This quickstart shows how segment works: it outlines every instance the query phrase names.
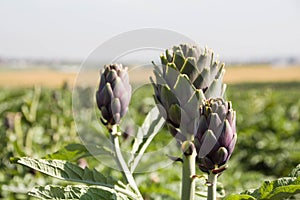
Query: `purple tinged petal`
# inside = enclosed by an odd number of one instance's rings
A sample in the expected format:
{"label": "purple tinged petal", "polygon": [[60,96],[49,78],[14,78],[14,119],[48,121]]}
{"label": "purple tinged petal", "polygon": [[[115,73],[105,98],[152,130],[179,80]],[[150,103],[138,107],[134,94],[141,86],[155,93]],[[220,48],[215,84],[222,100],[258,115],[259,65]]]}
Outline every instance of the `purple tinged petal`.
{"label": "purple tinged petal", "polygon": [[125,115],[128,109],[129,101],[130,103],[131,94],[126,93],[120,98],[121,102],[121,117]]}
{"label": "purple tinged petal", "polygon": [[109,71],[106,75],[106,81],[112,83],[113,83],[118,76],[116,71],[114,70]]}
{"label": "purple tinged petal", "polygon": [[229,157],[231,155],[234,149],[237,139],[237,135],[235,133],[234,135],[228,147],[227,148],[229,153]]}
{"label": "purple tinged petal", "polygon": [[111,65],[106,65],[109,69],[111,72],[113,70],[118,71],[122,69],[123,68],[122,64],[109,64]]}
{"label": "purple tinged petal", "polygon": [[104,74],[103,73],[100,77],[99,91],[100,90],[104,89],[102,88],[105,87],[106,83],[106,79]]}
{"label": "purple tinged petal", "polygon": [[217,113],[221,120],[224,120],[225,119],[227,115],[227,111],[225,106],[224,105],[220,105],[220,107],[219,105],[215,111]]}
{"label": "purple tinged petal", "polygon": [[120,120],[121,116],[120,118],[120,113],[117,113],[113,115],[113,117],[114,123],[119,124]]}
{"label": "purple tinged petal", "polygon": [[121,77],[117,77],[114,82],[113,89],[114,96],[118,98],[121,98],[124,94],[124,93],[128,92],[125,89],[121,79],[119,78]]}
{"label": "purple tinged petal", "polygon": [[201,158],[206,157],[204,156],[208,155],[218,142],[215,136],[211,130],[207,130],[202,138],[202,141],[200,141],[201,145],[201,146],[198,153],[198,157]]}
{"label": "purple tinged petal", "polygon": [[230,144],[233,138],[234,134],[228,120],[226,119],[225,121],[223,130],[221,135],[218,141],[219,141],[219,142],[221,146],[225,146],[227,148]]}
{"label": "purple tinged petal", "polygon": [[217,141],[220,136],[222,132],[222,122],[218,115],[216,113],[212,113],[210,116],[210,119],[208,127],[209,130],[212,130],[213,133],[217,139]]}
{"label": "purple tinged petal", "polygon": [[111,117],[110,113],[106,107],[101,107],[101,110],[100,108],[102,116],[105,120],[109,121]]}
{"label": "purple tinged petal", "polygon": [[210,170],[214,169],[215,167],[213,161],[207,157],[203,157],[205,158],[201,158],[200,161],[199,167],[202,171],[207,172]]}
{"label": "purple tinged petal", "polygon": [[234,113],[233,112],[235,111],[231,110],[228,110],[226,118],[229,122],[232,127],[233,116],[234,118]]}
{"label": "purple tinged petal", "polygon": [[214,163],[218,165],[219,166],[220,166],[226,163],[228,156],[229,153],[228,152],[226,148],[224,147],[220,147],[217,152],[216,152],[214,157],[213,159]]}
{"label": "purple tinged petal", "polygon": [[202,163],[200,164],[198,164],[199,169],[204,172],[207,173],[209,173],[209,169]]}
{"label": "purple tinged petal", "polygon": [[217,101],[213,101],[213,99],[211,99],[210,103],[211,101],[211,106],[210,106],[212,110],[212,112],[216,112],[216,111],[218,107],[219,106]]}
{"label": "purple tinged petal", "polygon": [[121,104],[119,99],[118,98],[114,98],[111,103],[111,110],[113,115],[114,115],[121,112]]}
{"label": "purple tinged petal", "polygon": [[110,83],[106,83],[106,84],[101,91],[97,91],[97,92],[96,98],[97,102],[99,109],[100,107],[108,105],[113,98],[114,97]]}
{"label": "purple tinged petal", "polygon": [[122,81],[124,86],[127,91],[130,91],[131,94],[131,87],[129,81],[129,76],[127,72],[127,67],[125,71],[125,68],[124,70],[120,70],[119,72],[119,76]]}
{"label": "purple tinged petal", "polygon": [[206,119],[204,115],[201,115],[199,119],[199,123],[196,137],[197,137],[200,141],[205,132],[208,128],[208,125]]}
{"label": "purple tinged petal", "polygon": [[236,134],[236,113],[237,112],[233,111],[233,116],[232,120],[230,124],[232,128],[233,133]]}
{"label": "purple tinged petal", "polygon": [[120,115],[120,117],[122,117],[127,113],[128,109],[128,107],[124,107],[126,108],[122,108]]}
{"label": "purple tinged petal", "polygon": [[106,76],[107,74],[110,70],[110,66],[109,65],[106,65],[105,64],[104,69],[102,74]]}

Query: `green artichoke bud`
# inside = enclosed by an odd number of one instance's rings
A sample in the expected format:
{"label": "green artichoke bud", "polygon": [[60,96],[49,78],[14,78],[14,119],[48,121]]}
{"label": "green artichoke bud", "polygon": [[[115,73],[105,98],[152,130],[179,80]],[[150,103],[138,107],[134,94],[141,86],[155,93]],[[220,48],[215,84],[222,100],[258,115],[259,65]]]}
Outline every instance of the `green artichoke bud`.
{"label": "green artichoke bud", "polygon": [[210,49],[206,48],[202,49],[197,46],[188,44],[182,44],[178,46],[175,46],[171,49],[166,50],[166,52],[160,56],[163,70],[164,78],[168,79],[167,74],[168,68],[173,68],[181,74],[186,74],[188,77],[188,79],[193,85],[196,89],[201,89],[205,95],[207,99],[212,98],[219,98],[223,96],[225,91],[225,85],[222,84],[223,78],[225,71],[224,67],[224,63],[220,63],[218,60],[214,60],[214,52]]}
{"label": "green artichoke bud", "polygon": [[205,172],[208,172],[222,166],[227,162],[231,155],[234,149],[236,142],[237,137],[236,130],[236,119],[235,112],[232,108],[231,103],[219,98],[220,99],[212,99],[206,100],[204,104],[200,106],[200,110],[199,127],[195,139],[195,143],[197,154],[197,162],[200,169]]}
{"label": "green artichoke bud", "polygon": [[219,98],[223,96],[225,88],[222,84],[222,79],[225,71],[223,64],[213,60],[213,54],[212,50],[208,49],[203,50],[195,46],[184,44],[179,46],[175,46],[170,50],[166,50],[165,54],[161,54],[162,70],[157,66],[154,66],[154,73],[156,78],[156,82],[152,81],[155,92],[155,99],[160,111],[165,118],[171,134],[180,141],[185,141],[190,136],[195,134],[197,130],[197,120],[200,114],[196,111],[203,99],[210,98]]}
{"label": "green artichoke bud", "polygon": [[121,64],[112,64],[110,65],[105,65],[104,70],[100,74],[100,82],[98,90],[96,93],[96,99],[99,110],[101,111],[102,117],[101,121],[106,125],[110,125],[119,124],[120,120],[125,114],[127,112],[129,103],[131,98],[131,86],[129,83],[129,77],[127,71],[128,69],[123,67]]}

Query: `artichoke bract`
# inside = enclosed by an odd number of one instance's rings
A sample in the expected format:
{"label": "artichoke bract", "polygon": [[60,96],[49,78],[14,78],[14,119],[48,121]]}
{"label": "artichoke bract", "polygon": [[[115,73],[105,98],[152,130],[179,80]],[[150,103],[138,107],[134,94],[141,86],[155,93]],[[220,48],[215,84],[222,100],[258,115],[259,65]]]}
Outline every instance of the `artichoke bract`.
{"label": "artichoke bract", "polygon": [[203,99],[214,98],[222,98],[226,87],[222,83],[223,76],[225,71],[224,64],[220,64],[220,62],[214,59],[214,53],[209,48],[202,49],[196,46],[187,44],[182,44],[169,49],[160,56],[162,65],[161,69],[157,66],[154,65],[154,74],[156,78],[156,83],[151,78],[154,88],[156,102],[160,111],[165,118],[171,134],[181,142],[186,140],[195,134],[197,130],[197,120],[200,114],[196,111]]}
{"label": "artichoke bract", "polygon": [[101,111],[102,117],[101,121],[106,125],[110,125],[119,124],[120,120],[125,114],[127,112],[129,103],[131,98],[131,86],[129,82],[128,68],[124,67],[120,64],[113,64],[109,65],[105,65],[103,70],[100,74],[100,82],[99,87],[96,93],[96,97],[97,105],[100,111]]}
{"label": "artichoke bract", "polygon": [[231,155],[234,149],[236,142],[237,138],[236,127],[236,116],[235,112],[232,108],[231,102],[227,102],[220,98],[218,99],[212,99],[206,100],[204,104],[200,106],[200,110],[199,127],[195,139],[195,145],[197,153],[197,163],[200,169],[205,172],[209,172],[222,166],[227,162]]}

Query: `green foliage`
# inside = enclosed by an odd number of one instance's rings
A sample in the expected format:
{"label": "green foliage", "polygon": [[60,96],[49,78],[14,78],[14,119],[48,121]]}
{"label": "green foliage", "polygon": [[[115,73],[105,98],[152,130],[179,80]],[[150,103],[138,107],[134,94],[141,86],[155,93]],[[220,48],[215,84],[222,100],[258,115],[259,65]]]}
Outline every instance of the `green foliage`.
{"label": "green foliage", "polygon": [[273,200],[279,200],[286,199],[292,196],[292,195],[300,193],[300,165],[298,165],[292,172],[289,177],[285,177],[281,178],[271,181],[264,181],[264,183],[259,188],[254,190],[255,191],[247,191],[240,195],[234,194],[236,195],[230,195],[225,199],[250,199]]}
{"label": "green foliage", "polygon": [[[238,139],[236,149],[229,162],[229,168],[220,176],[219,181],[223,183],[227,195],[231,193],[238,193],[248,189],[248,193],[240,195],[238,194],[227,196],[226,199],[250,199],[259,198],[255,194],[259,195],[263,193],[265,198],[281,199],[299,191],[299,180],[294,178],[299,176],[299,170],[295,170],[293,175],[287,175],[299,162],[300,158],[299,150],[300,144],[300,95],[299,91],[300,83],[287,83],[275,84],[241,84],[228,86],[227,99],[233,102],[233,106],[237,111],[237,127]],[[42,188],[36,188],[30,194],[43,195],[49,195],[54,191],[64,191],[63,195],[70,191],[79,196],[77,186],[66,186],[64,182],[41,175],[38,171],[11,164],[8,158],[26,156],[50,159],[64,159],[76,166],[78,161],[83,159],[90,169],[95,168],[101,174],[117,179],[121,177],[119,172],[116,172],[94,160],[80,141],[76,133],[71,108],[71,91],[65,88],[57,89],[36,88],[32,89],[2,89],[0,93],[0,137],[1,141],[0,146],[1,155],[0,160],[0,199],[30,199],[26,193],[34,187],[41,184]],[[180,185],[180,163],[173,163],[153,172],[135,175],[137,183],[145,199],[178,199],[178,192]],[[145,87],[137,91],[133,96],[128,115],[140,125],[150,111],[154,104],[150,87]],[[163,147],[170,141],[171,136],[164,127],[153,139],[147,151],[154,151]],[[121,141],[121,147],[133,145],[135,136]],[[87,185],[83,187],[83,191],[92,191],[91,186]],[[146,163],[151,161],[151,157],[145,157],[148,159],[140,161]],[[129,190],[124,186],[118,186],[125,190]],[[274,181],[262,182],[269,179]],[[196,172],[201,175],[200,171]]]}
{"label": "green foliage", "polygon": [[133,143],[131,153],[131,157],[129,161],[128,161],[130,168],[131,166],[130,171],[133,173],[147,148],[150,144],[153,139],[160,130],[164,124],[165,120],[163,118],[159,113],[158,108],[154,107],[145,118],[144,122],[141,127],[139,127],[138,131]]}
{"label": "green foliage", "polygon": [[47,159],[55,159],[72,161],[76,161],[82,158],[89,156],[91,156],[89,152],[84,145],[80,144],[69,144],[67,145],[56,152],[49,154],[44,157]]}
{"label": "green foliage", "polygon": [[107,200],[111,199],[118,200],[125,200],[129,199],[125,195],[118,193],[114,190],[110,188],[98,186],[87,186],[83,185],[75,186],[70,186],[70,185],[65,187],[53,186],[48,185],[46,186],[35,187],[29,194],[32,196],[42,199],[55,199],[59,200],[72,199],[91,200],[92,199]]}
{"label": "green foliage", "polygon": [[91,170],[87,168],[82,168],[76,165],[66,161],[62,160],[55,160],[35,159],[27,157],[22,157],[13,159],[12,158],[12,162],[24,165],[38,171],[50,176],[67,181],[83,183],[87,184],[92,185],[91,187],[83,186],[81,191],[79,187],[70,186],[62,187],[49,186],[41,187],[36,187],[29,193],[33,196],[43,198],[47,197],[60,199],[69,198],[75,199],[78,198],[96,198],[98,194],[100,199],[106,199],[113,198],[113,196],[119,196],[123,199],[127,199],[125,195],[131,194],[129,195],[133,198],[136,196],[130,190],[122,189],[125,194],[120,194],[115,190],[115,186],[116,182],[112,180],[107,178],[96,170],[95,169]]}
{"label": "green foliage", "polygon": [[220,181],[224,183],[227,194],[236,191],[241,191],[252,188],[256,188],[261,182],[269,177],[274,178],[285,177],[299,163],[300,157],[299,151],[300,147],[300,94],[299,90],[300,86],[300,82],[294,82],[290,83],[264,83],[228,85],[227,98],[233,102],[233,106],[237,111],[237,129],[238,139],[236,148],[229,162],[229,169],[220,177]]}
{"label": "green foliage", "polygon": [[91,170],[87,169],[89,168],[82,168],[77,165],[71,163],[64,160],[55,160],[35,159],[27,157],[22,157],[20,158],[11,159],[13,163],[17,163],[26,166],[50,176],[60,179],[68,181],[84,183],[88,184],[101,185],[105,185],[107,184],[107,180],[105,176],[98,172],[95,169]]}
{"label": "green foliage", "polygon": [[[50,184],[59,182],[46,177],[31,169],[11,164],[9,160],[12,157],[28,156],[37,157],[43,157],[48,154],[55,152],[69,143],[80,143],[76,133],[71,108],[71,91],[65,87],[54,89],[56,90],[37,87],[32,88],[10,89],[1,89],[0,96],[0,150],[1,154],[0,161],[0,199],[30,199],[26,193],[34,186]],[[73,161],[76,162],[75,158]]]}

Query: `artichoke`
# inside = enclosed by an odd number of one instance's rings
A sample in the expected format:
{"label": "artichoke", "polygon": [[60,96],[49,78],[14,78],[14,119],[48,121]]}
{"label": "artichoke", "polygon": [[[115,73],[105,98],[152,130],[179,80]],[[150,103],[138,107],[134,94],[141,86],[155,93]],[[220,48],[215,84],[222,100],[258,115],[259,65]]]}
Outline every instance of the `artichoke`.
{"label": "artichoke", "polygon": [[224,65],[214,60],[212,50],[206,48],[203,50],[195,46],[184,44],[178,46],[174,46],[171,50],[166,50],[165,54],[161,54],[162,71],[158,66],[154,66],[154,74],[156,78],[156,83],[151,78],[154,88],[156,102],[160,111],[165,118],[170,131],[174,137],[176,137],[181,142],[191,138],[197,132],[197,120],[200,114],[196,111],[203,99],[210,98],[219,98],[223,96],[225,88],[222,83],[224,72]]}
{"label": "artichoke", "polygon": [[207,98],[217,98],[222,97],[224,93],[225,87],[222,83],[223,78],[225,71],[224,67],[225,65],[224,63],[220,63],[218,60],[214,60],[214,54],[212,50],[207,48],[202,49],[197,46],[188,44],[182,44],[178,46],[174,46],[171,50],[167,49],[165,53],[160,56],[163,72],[164,79],[169,80],[169,67],[177,71],[181,74],[186,74],[190,83],[192,83],[195,89],[201,89]]}
{"label": "artichoke", "polygon": [[204,104],[200,106],[200,110],[199,127],[195,139],[195,145],[197,153],[197,163],[200,169],[205,172],[209,172],[211,170],[217,169],[223,166],[227,162],[231,155],[234,149],[236,142],[237,137],[236,130],[236,119],[235,112],[232,108],[231,102],[227,102],[222,99],[218,98],[219,99],[212,99],[206,100]]}
{"label": "artichoke", "polygon": [[113,64],[109,65],[105,65],[104,70],[100,74],[100,82],[99,87],[96,93],[96,97],[97,105],[100,111],[101,111],[102,117],[101,121],[106,125],[110,125],[119,124],[120,120],[125,114],[127,112],[129,103],[131,98],[131,86],[129,83],[128,68],[124,67],[120,64]]}

